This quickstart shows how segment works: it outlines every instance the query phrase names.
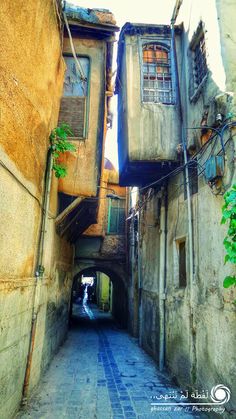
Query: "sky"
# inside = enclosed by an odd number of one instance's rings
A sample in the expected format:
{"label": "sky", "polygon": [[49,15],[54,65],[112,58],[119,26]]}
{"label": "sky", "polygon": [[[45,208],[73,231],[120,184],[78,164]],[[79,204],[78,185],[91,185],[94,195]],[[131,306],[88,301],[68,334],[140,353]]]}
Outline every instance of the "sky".
{"label": "sky", "polygon": [[[68,3],[78,4],[78,6],[88,8],[100,8],[109,9],[114,15],[118,26],[122,27],[126,22],[139,23],[169,24],[175,2],[175,0],[146,0],[140,1],[136,0],[67,0]],[[117,114],[116,110],[117,104],[117,97],[112,98],[113,124],[112,129],[109,129],[107,134],[105,155],[112,161],[116,168],[118,168],[117,137]],[[115,71],[116,57],[116,47],[114,50],[114,69]],[[119,34],[117,34],[118,39]]]}

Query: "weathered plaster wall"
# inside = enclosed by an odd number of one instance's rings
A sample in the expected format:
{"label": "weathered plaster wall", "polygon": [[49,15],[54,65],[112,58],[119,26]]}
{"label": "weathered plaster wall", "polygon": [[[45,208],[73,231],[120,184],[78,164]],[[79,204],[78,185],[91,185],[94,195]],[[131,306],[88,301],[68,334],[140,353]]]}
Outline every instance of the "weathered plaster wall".
{"label": "weathered plaster wall", "polygon": [[20,402],[22,395],[22,389],[25,372],[29,341],[29,334],[31,323],[32,304],[34,289],[34,280],[25,279],[27,280],[16,280],[12,283],[0,281],[0,311],[1,321],[0,325],[1,329],[0,348],[1,348],[0,357],[1,361],[0,376],[1,383],[0,404],[0,416],[3,418],[11,418],[15,412]]}
{"label": "weathered plaster wall", "polygon": [[69,311],[69,306],[71,294],[72,279],[71,270],[71,263],[65,263],[61,260],[54,263],[50,277],[45,277],[41,284],[40,297],[39,313],[38,313],[34,352],[33,354],[30,387],[30,391],[37,385],[39,378],[48,366],[53,356],[65,339],[67,334]]}
{"label": "weathered plaster wall", "polygon": [[[1,382],[0,403],[0,417],[6,419],[12,417],[18,407],[21,400],[29,345],[35,284],[35,274],[41,216],[42,212],[41,208],[46,158],[50,131],[57,125],[57,120],[65,68],[61,53],[61,38],[54,1],[48,0],[24,1],[4,1],[1,7],[0,83],[2,87],[1,93],[0,166],[1,177],[0,196],[1,203],[0,212],[1,219],[0,232],[1,243],[0,254],[0,327],[1,331],[0,350],[0,378]],[[48,364],[54,352],[65,337],[73,252],[71,247],[55,235],[54,218],[57,207],[57,181],[53,179],[50,210],[50,220],[47,218],[44,258],[45,276],[42,280],[38,315],[30,384],[30,391],[37,383],[40,375]]]}
{"label": "weathered plaster wall", "polygon": [[[103,147],[105,100],[105,74],[106,52],[106,45],[105,41],[93,39],[85,39],[74,37],[74,42],[76,53],[90,58],[90,69],[89,88],[88,137],[84,140],[78,140],[72,141],[78,150],[74,153],[66,153],[62,160],[68,168],[68,177],[59,180],[59,191],[71,195],[96,196],[102,162],[102,151]],[[63,53],[71,53],[70,43],[68,38],[64,38]]]}
{"label": "weathered plaster wall", "polygon": [[65,66],[61,54],[61,48],[60,37],[55,7],[52,0],[40,0],[25,2],[21,0],[4,1],[1,8],[1,66],[0,77],[2,87],[1,92],[1,130],[0,143],[7,155],[14,161],[16,166],[29,182],[30,181],[41,191],[49,135],[50,131],[56,124]]}
{"label": "weathered plaster wall", "polygon": [[[123,96],[123,107],[127,113],[123,116],[128,118],[128,123],[127,132],[123,132],[124,139],[128,144],[128,156],[130,161],[145,161],[168,160],[176,160],[176,147],[179,139],[180,127],[178,108],[176,105],[163,106],[163,104],[141,103],[141,82],[140,59],[140,47],[137,35],[130,36],[126,35],[125,40],[125,57],[124,57],[127,74],[122,76],[126,78],[127,94],[127,98]],[[148,38],[155,40],[155,34]],[[124,90],[121,87],[121,92]],[[165,123],[168,119],[168,124]],[[126,130],[124,125],[123,130]]]}
{"label": "weathered plaster wall", "polygon": [[[169,190],[167,252],[166,320],[165,327],[166,351],[166,365],[172,375],[184,389],[188,387],[211,390],[213,386],[222,383],[229,387],[232,392],[231,400],[227,405],[228,410],[235,408],[235,353],[234,349],[236,341],[234,325],[235,324],[234,291],[223,289],[223,280],[225,276],[234,272],[233,267],[229,265],[224,265],[224,256],[223,241],[225,229],[220,223],[221,215],[222,197],[215,197],[201,178],[199,184],[199,193],[192,197],[194,245],[194,282],[192,296],[190,288],[187,202],[184,198],[183,186],[176,191],[176,185],[182,185],[184,179],[180,176],[170,183]],[[160,250],[160,232],[164,230],[164,226],[160,224],[157,216],[158,198],[155,194],[142,210],[140,225],[140,252],[139,256],[141,265],[140,274],[141,300],[139,316],[139,337],[142,347],[158,362],[159,353],[160,323],[159,301],[160,259],[164,255]],[[178,256],[176,248],[176,240],[186,238],[187,247],[186,251],[187,287],[182,289],[179,285],[178,272]],[[136,274],[138,270],[138,262],[136,262]]]}
{"label": "weathered plaster wall", "polygon": [[[235,322],[234,289],[223,289],[223,280],[225,276],[235,273],[233,265],[228,264],[224,265],[224,250],[223,241],[226,231],[225,227],[220,225],[223,198],[212,193],[204,178],[200,175],[198,183],[199,192],[191,197],[194,246],[194,280],[191,292],[190,280],[188,220],[187,202],[184,198],[184,180],[182,175],[170,179],[168,191],[167,275],[165,336],[166,342],[166,365],[172,374],[183,388],[189,387],[210,390],[213,386],[222,383],[231,389],[231,398],[226,407],[223,417],[228,418],[230,409],[233,413],[236,409],[235,390],[236,386],[235,361],[235,347],[236,341]],[[230,1],[228,7],[222,2],[184,2],[178,23],[184,19],[184,32],[183,45],[184,59],[178,55],[179,64],[183,63],[181,74],[181,92],[186,127],[199,126],[205,110],[209,110],[208,125],[214,124],[216,112],[221,112],[225,115],[234,110],[234,98],[230,92],[235,91],[234,56],[231,43],[235,30],[230,21],[236,10]],[[143,223],[141,233],[142,241],[141,248],[142,268],[141,275],[143,288],[142,293],[141,315],[142,323],[140,340],[145,349],[155,357],[158,357],[156,342],[159,332],[158,305],[158,271],[159,261],[157,255],[158,251],[158,227],[151,227],[153,223],[152,216],[156,213],[157,197],[153,197],[144,209],[142,216]],[[209,74],[195,101],[190,101],[188,87],[190,80],[188,61],[188,46],[202,18],[206,30],[207,58]],[[225,132],[224,141],[232,137],[228,143],[225,175],[223,179],[226,188],[236,179],[234,157],[235,131]],[[178,252],[175,242],[184,238],[186,239],[186,253],[187,287],[180,287],[178,277]],[[188,144],[200,145],[200,133],[188,132]],[[225,95],[223,100],[218,99],[220,94]],[[159,230],[163,231],[164,225]]]}
{"label": "weathered plaster wall", "polygon": [[[210,389],[218,383],[223,383],[233,391],[235,387],[235,348],[236,338],[234,329],[235,319],[235,310],[233,304],[233,290],[224,290],[222,285],[224,277],[228,274],[233,273],[233,268],[224,264],[224,256],[223,241],[225,230],[220,224],[221,214],[222,198],[213,196],[208,187],[201,182],[199,193],[192,198],[194,239],[194,278],[193,293],[191,298],[188,256],[189,248],[187,226],[187,204],[182,195],[178,199],[172,199],[169,204],[168,233],[168,269],[167,292],[167,328],[166,332],[167,348],[167,365],[183,386],[189,383],[197,388],[205,388]],[[175,251],[175,240],[179,237],[187,237],[187,288],[179,288],[177,276],[178,264],[174,257]],[[231,399],[226,409],[234,409],[235,397],[233,393]],[[227,357],[225,351],[227,347]]]}
{"label": "weathered plaster wall", "polygon": [[140,323],[140,327],[139,331],[140,335],[140,341],[145,350],[157,360],[158,360],[159,348],[159,304],[158,300],[159,296],[159,270],[160,248],[160,221],[158,211],[158,197],[148,202],[144,207],[144,211],[140,220],[140,238],[139,242],[140,252],[139,256],[140,260],[140,278],[141,296]]}
{"label": "weathered plaster wall", "polygon": [[[225,71],[226,81],[225,79],[226,87],[226,91],[232,92],[236,92],[236,66],[234,57],[235,55],[235,45],[236,29],[234,24],[236,16],[235,4],[233,0],[221,1],[223,0],[216,0],[216,7],[217,11],[220,34],[221,42],[221,51],[222,59]],[[235,93],[232,98],[231,111],[235,113],[236,104]]]}

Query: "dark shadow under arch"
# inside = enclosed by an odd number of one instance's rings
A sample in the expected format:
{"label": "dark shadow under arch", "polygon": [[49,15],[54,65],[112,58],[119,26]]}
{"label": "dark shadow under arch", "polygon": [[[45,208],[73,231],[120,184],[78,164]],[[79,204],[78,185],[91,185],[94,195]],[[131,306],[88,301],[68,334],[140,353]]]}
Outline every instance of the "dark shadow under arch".
{"label": "dark shadow under arch", "polygon": [[[122,278],[122,274],[116,272],[116,271],[109,267],[98,264],[94,264],[90,266],[81,266],[81,270],[79,266],[78,266],[72,282],[71,295],[72,295],[73,286],[75,282],[83,275],[91,276],[95,276],[97,272],[101,272],[105,274],[109,277],[112,282],[113,286],[113,295],[112,314],[115,319],[120,325],[121,327],[126,328],[127,326],[127,319],[128,315],[127,304],[128,300],[127,289],[125,282],[125,278]],[[72,297],[71,299],[71,310],[72,308]]]}

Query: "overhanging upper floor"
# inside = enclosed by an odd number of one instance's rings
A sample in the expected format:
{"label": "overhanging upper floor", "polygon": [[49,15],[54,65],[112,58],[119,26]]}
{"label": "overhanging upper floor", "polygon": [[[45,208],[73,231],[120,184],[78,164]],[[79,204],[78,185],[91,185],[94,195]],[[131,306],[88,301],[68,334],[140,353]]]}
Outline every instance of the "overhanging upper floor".
{"label": "overhanging upper floor", "polygon": [[[170,27],[166,25],[156,25],[134,24],[127,23],[122,29],[119,40],[118,55],[118,67],[116,83],[116,92],[118,96],[118,139],[119,161],[120,181],[122,185],[130,186],[134,185],[138,186],[157,179],[165,175],[171,170],[178,165],[177,145],[181,142],[179,105],[177,99],[176,80],[174,56],[174,46]],[[179,28],[176,32],[175,44],[178,52],[180,31]]]}

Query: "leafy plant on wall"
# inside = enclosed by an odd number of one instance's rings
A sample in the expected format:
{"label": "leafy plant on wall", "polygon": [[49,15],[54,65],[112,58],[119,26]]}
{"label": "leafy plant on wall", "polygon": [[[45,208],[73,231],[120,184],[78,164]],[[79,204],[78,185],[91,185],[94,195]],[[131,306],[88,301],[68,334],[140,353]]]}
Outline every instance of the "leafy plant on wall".
{"label": "leafy plant on wall", "polygon": [[70,126],[64,123],[59,126],[53,129],[50,135],[50,146],[52,151],[53,163],[52,169],[53,169],[57,178],[64,178],[67,174],[67,168],[62,164],[61,164],[59,160],[61,155],[62,154],[68,151],[72,151],[72,152],[76,151],[76,147],[72,143],[68,141],[68,136],[73,136]]}
{"label": "leafy plant on wall", "polygon": [[[225,264],[229,262],[235,265],[236,269],[236,184],[234,184],[230,190],[225,193],[224,198],[225,203],[222,208],[222,215],[221,224],[227,224],[228,228],[226,236],[223,242],[226,251]],[[226,276],[222,285],[226,288],[228,288],[232,286],[236,286],[236,275],[232,275],[230,276]]]}

